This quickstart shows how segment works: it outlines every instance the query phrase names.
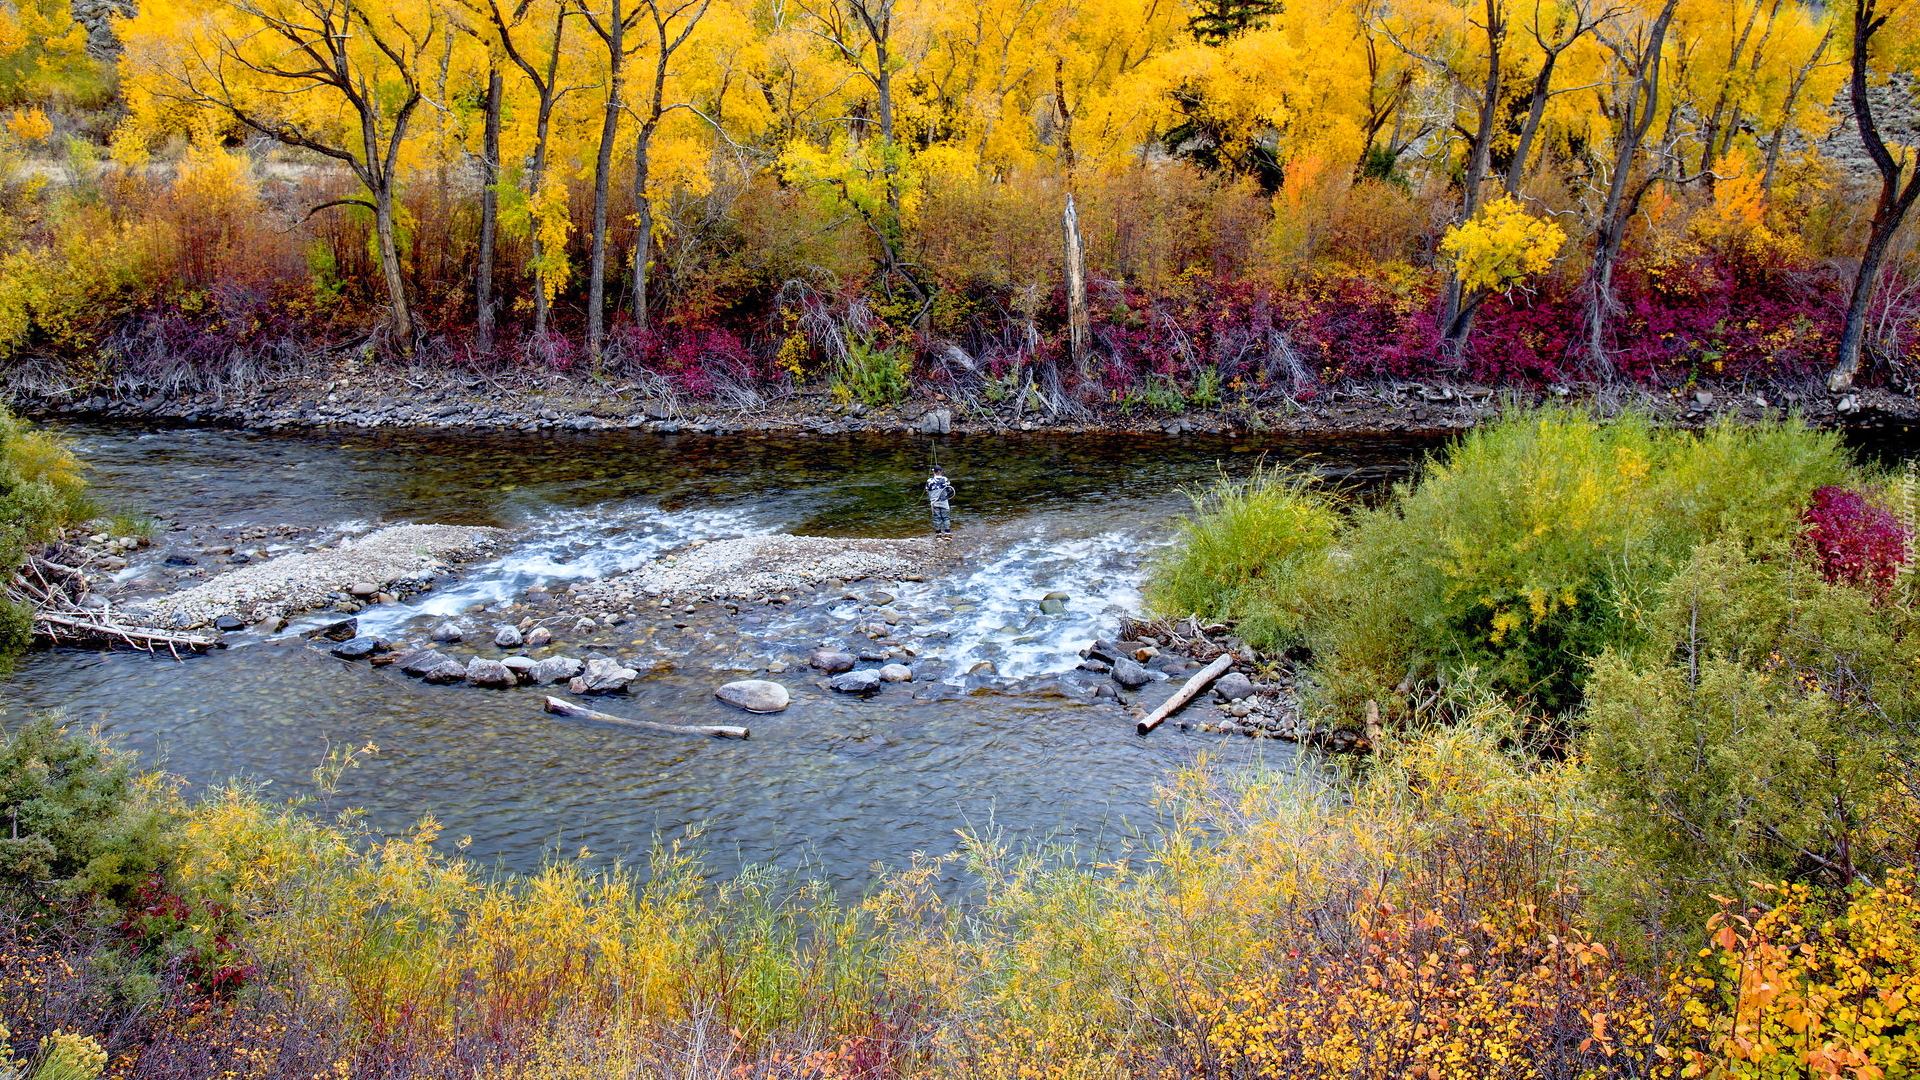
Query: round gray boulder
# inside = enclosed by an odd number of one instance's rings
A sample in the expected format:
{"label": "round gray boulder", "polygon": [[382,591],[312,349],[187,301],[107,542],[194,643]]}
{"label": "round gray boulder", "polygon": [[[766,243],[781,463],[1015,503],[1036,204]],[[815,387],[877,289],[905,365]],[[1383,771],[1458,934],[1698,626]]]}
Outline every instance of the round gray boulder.
{"label": "round gray boulder", "polygon": [[815,668],[831,674],[850,671],[856,662],[855,656],[842,651],[827,649],[819,649],[810,656],[809,664]]}
{"label": "round gray boulder", "polygon": [[751,713],[775,713],[786,709],[790,702],[790,694],[782,684],[767,680],[741,680],[722,685],[714,691],[714,696],[722,702]]}
{"label": "round gray boulder", "polygon": [[845,672],[835,676],[828,683],[829,687],[837,692],[851,694],[875,692],[881,688],[882,680],[879,672],[871,670]]}

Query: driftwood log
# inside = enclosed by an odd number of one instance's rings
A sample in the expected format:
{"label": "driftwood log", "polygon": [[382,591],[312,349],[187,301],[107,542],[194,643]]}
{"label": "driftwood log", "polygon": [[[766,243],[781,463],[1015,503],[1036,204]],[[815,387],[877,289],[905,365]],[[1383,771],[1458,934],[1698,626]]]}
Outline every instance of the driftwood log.
{"label": "driftwood log", "polygon": [[637,729],[673,734],[701,735],[722,738],[748,739],[751,731],[743,727],[719,725],[704,725],[682,726],[634,719],[600,712],[549,695],[545,700],[545,709],[549,713],[570,718],[588,720]]}
{"label": "driftwood log", "polygon": [[[28,554],[5,589],[7,598],[32,610],[34,638],[55,645],[77,645],[109,648],[122,645],[150,652],[165,649],[177,659],[182,652],[202,652],[223,646],[217,638],[169,631],[132,622],[99,597],[86,604],[91,585],[83,568],[54,560],[47,549]],[[86,554],[72,551],[84,560]]]}
{"label": "driftwood log", "polygon": [[1234,654],[1226,652],[1216,658],[1202,670],[1193,676],[1171,697],[1151,713],[1136,724],[1137,734],[1144,735],[1150,732],[1174,712],[1183,706],[1229,669],[1235,660]]}

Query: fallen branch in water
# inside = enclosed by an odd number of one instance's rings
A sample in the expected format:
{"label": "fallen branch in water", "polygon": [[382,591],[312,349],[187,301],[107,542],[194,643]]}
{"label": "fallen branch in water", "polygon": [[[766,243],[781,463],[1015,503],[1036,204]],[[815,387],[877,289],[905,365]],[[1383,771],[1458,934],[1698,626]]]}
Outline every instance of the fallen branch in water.
{"label": "fallen branch in water", "polygon": [[600,712],[548,695],[545,699],[545,710],[550,713],[576,719],[582,719],[664,733],[701,735],[722,738],[748,739],[751,731],[744,727],[713,725],[681,726],[627,718]]}
{"label": "fallen branch in water", "polygon": [[1236,658],[1230,651],[1214,659],[1210,664],[1188,680],[1175,694],[1136,725],[1137,734],[1144,735],[1150,732],[1170,715],[1188,702],[1214,680],[1227,671]]}
{"label": "fallen branch in water", "polygon": [[178,633],[125,621],[107,601],[97,598],[88,606],[81,605],[90,593],[88,578],[82,568],[55,561],[42,552],[29,553],[5,589],[7,598],[32,610],[32,634],[38,639],[55,645],[66,644],[109,648],[121,645],[153,653],[164,648],[178,660],[182,651],[201,652],[223,646],[217,638]]}

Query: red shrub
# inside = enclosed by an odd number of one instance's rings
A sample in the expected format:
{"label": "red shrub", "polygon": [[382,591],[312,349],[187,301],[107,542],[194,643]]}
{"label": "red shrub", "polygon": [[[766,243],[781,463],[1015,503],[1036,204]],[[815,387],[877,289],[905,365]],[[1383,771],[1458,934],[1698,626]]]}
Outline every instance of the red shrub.
{"label": "red shrub", "polygon": [[1828,485],[1814,492],[1811,503],[1802,515],[1807,538],[1813,546],[1824,576],[1831,582],[1867,588],[1883,599],[1889,596],[1900,568],[1908,562],[1910,534],[1906,525],[1891,511],[1870,501],[1862,492]]}

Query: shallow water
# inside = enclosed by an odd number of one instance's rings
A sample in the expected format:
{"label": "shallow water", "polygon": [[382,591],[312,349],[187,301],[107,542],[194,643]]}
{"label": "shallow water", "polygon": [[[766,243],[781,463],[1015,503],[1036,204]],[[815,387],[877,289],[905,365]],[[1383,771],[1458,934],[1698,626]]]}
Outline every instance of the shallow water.
{"label": "shallow water", "polygon": [[[1066,841],[1111,856],[1154,820],[1154,792],[1169,771],[1208,751],[1234,761],[1292,762],[1292,745],[1177,732],[1134,737],[1129,711],[1053,697],[979,692],[953,700],[915,701],[905,686],[862,700],[827,693],[806,670],[774,675],[794,691],[794,706],[778,716],[753,717],[750,742],[679,739],[557,720],[540,712],[540,691],[429,687],[394,672],[341,662],[301,642],[236,635],[234,648],[181,662],[131,653],[54,652],[31,655],[0,693],[5,723],[56,707],[74,724],[99,729],[196,787],[242,777],[284,797],[311,793],[310,771],[331,747],[376,742],[380,753],[344,777],[333,804],[365,807],[375,829],[399,831],[430,812],[474,857],[524,872],[553,850],[641,861],[657,836],[697,827],[718,871],[758,862],[805,868],[846,886],[919,853],[950,851],[959,831],[997,829],[1020,841]],[[72,429],[101,501],[192,526],[275,524],[358,527],[401,520],[495,525],[515,530],[509,549],[409,604],[368,609],[362,627],[396,635],[543,584],[616,573],[697,538],[781,532],[853,536],[912,536],[927,528],[918,484],[935,453],[957,483],[955,568],[924,583],[860,582],[855,591],[887,588],[910,618],[917,647],[953,674],[991,658],[1005,677],[1068,671],[1082,646],[1137,608],[1144,563],[1187,503],[1180,489],[1266,462],[1296,463],[1336,482],[1370,486],[1402,473],[1422,445],[1098,437],[808,440],[628,435],[263,435],[216,430]],[[710,696],[714,685],[823,643],[851,643],[861,604],[846,601],[702,619],[684,631],[644,619],[622,629],[619,656],[672,665],[605,707],[612,712],[678,723],[741,722]],[[1073,595],[1066,615],[1042,616],[1037,599],[1056,588]]]}

